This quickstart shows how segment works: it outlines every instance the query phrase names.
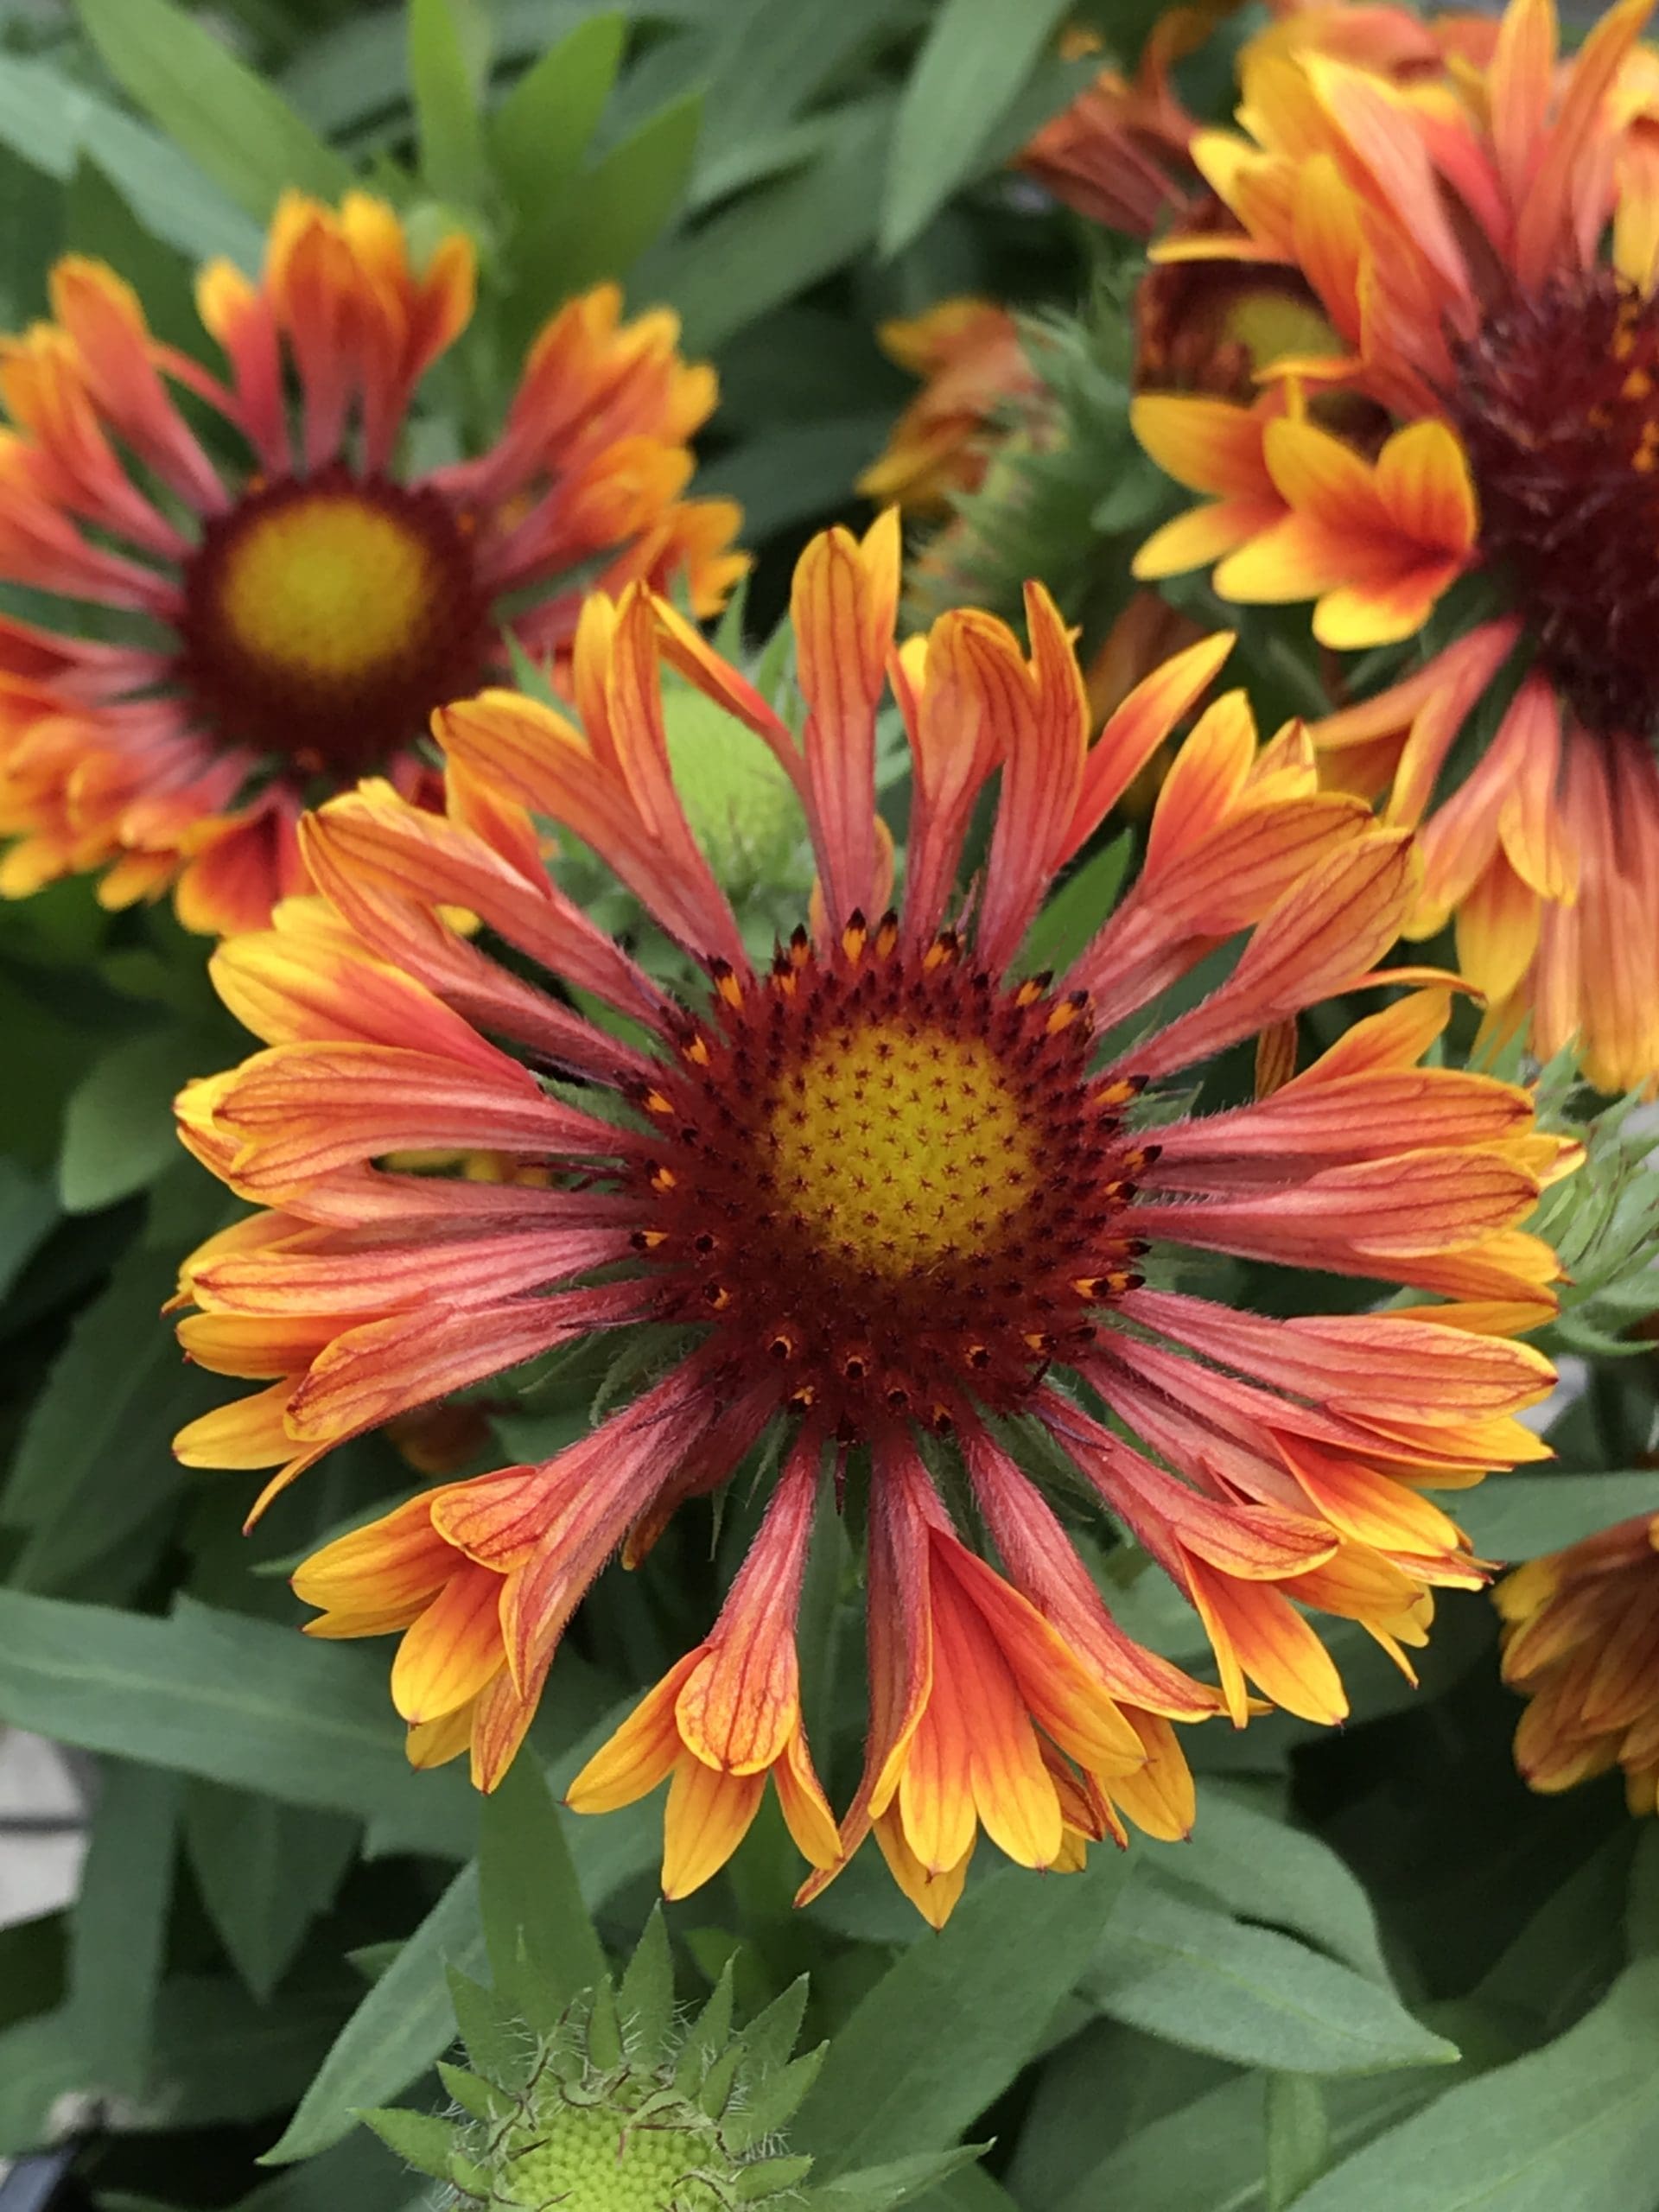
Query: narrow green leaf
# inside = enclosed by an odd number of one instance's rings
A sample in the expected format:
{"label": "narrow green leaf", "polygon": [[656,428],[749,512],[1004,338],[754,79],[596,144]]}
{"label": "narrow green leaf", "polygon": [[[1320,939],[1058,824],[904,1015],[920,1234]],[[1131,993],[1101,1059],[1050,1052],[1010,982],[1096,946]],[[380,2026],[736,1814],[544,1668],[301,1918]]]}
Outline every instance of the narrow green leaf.
{"label": "narrow green leaf", "polygon": [[713,350],[770,308],[804,292],[862,251],[874,235],[880,187],[880,161],[892,113],[891,99],[883,95],[845,105],[835,111],[836,130],[823,156],[798,174],[745,197],[703,224],[689,238],[674,233],[652,251],[634,272],[634,289],[641,298],[662,299],[683,314],[685,346],[694,353]]}
{"label": "narrow green leaf", "polygon": [[0,54],[0,142],[34,168],[67,182],[83,156],[95,160],[128,200],[138,219],[157,237],[199,259],[222,253],[250,270],[257,265],[263,242],[258,226],[164,137],[44,63]]}
{"label": "narrow green leaf", "polygon": [[1637,1513],[1659,1513],[1659,1471],[1643,1471],[1585,1474],[1566,1472],[1498,1475],[1458,1497],[1456,1512],[1478,1556],[1506,1562],[1524,1560],[1559,1548]]}
{"label": "narrow green leaf", "polygon": [[1602,2003],[1555,2042],[1449,2092],[1325,2173],[1297,2202],[1296,2212],[1631,2212],[1651,2202],[1659,2152],[1659,1961],[1644,1961],[1627,1970]]}
{"label": "narrow green leaf", "polygon": [[1068,0],[946,0],[933,14],[931,28],[903,95],[894,129],[881,220],[880,244],[885,254],[895,254],[914,238],[956,188],[973,174],[1001,118],[1014,102],[1066,10]]}
{"label": "narrow green leaf", "polygon": [[275,2166],[313,2156],[339,2142],[353,2126],[354,2115],[404,2090],[454,2038],[454,2021],[444,1968],[448,1966],[474,1976],[486,1961],[475,1866],[463,1867],[341,2031],[307,2089],[285,2131],[260,2162]]}
{"label": "narrow green leaf", "polygon": [[384,1663],[367,1653],[309,1641],[289,1629],[181,1601],[169,1620],[0,1590],[0,1719],[79,1747],[124,1756],[304,1804],[371,1817],[407,1847],[461,1856],[475,1830],[475,1801],[462,1775],[411,1772],[386,1706]]}
{"label": "narrow green leaf", "polygon": [[137,2095],[150,2088],[152,2020],[166,1946],[181,1795],[178,1777],[115,1759],[105,1764],[81,1886],[71,1922],[68,2010],[88,2078],[114,2094]]}
{"label": "narrow green leaf", "polygon": [[207,1910],[234,1966],[256,1999],[268,1999],[296,1955],[313,1919],[330,1904],[359,1841],[359,1829],[350,1819],[283,1804],[273,1799],[198,1779],[190,1783],[185,1799],[185,1835],[188,1858]]}
{"label": "narrow green leaf", "polygon": [[81,22],[103,61],[134,101],[238,204],[261,222],[268,219],[283,189],[292,187],[327,198],[337,198],[351,182],[350,170],[265,81],[236,58],[219,39],[170,0],[76,0]]}
{"label": "narrow green leaf", "polygon": [[[129,1542],[136,1530],[178,1490],[186,1477],[171,1453],[170,1438],[181,1425],[224,1397],[223,1383],[187,1365],[159,1309],[174,1287],[176,1257],[135,1249],[120,1260],[105,1289],[84,1307],[29,1413],[0,1500],[0,1522],[29,1533],[10,1572],[14,1584],[46,1591],[65,1586],[84,1567]],[[119,1751],[129,1747],[117,1741],[103,1747]]]}
{"label": "narrow green leaf", "polygon": [[1111,913],[1132,857],[1135,839],[1127,830],[1085,860],[1044,905],[1028,932],[1020,957],[1020,966],[1027,973],[1064,972]]}
{"label": "narrow green leaf", "polygon": [[899,0],[840,0],[835,8],[802,6],[799,0],[735,0],[728,7],[722,49],[709,86],[709,111],[719,118],[721,147],[729,148],[758,137],[797,114],[863,47],[904,12]]}
{"label": "narrow green leaf", "polygon": [[1266,2212],[1287,2212],[1323,2171],[1329,2158],[1330,2130],[1320,2084],[1316,2076],[1274,2071],[1265,2076],[1265,2155]]}
{"label": "narrow green leaf", "polygon": [[3,1298],[59,1220],[59,1208],[45,1181],[29,1174],[17,1160],[0,1154],[0,1300]]}
{"label": "narrow green leaf", "polygon": [[59,1171],[61,1201],[69,1212],[95,1211],[146,1185],[178,1159],[180,1150],[171,1103],[180,1088],[202,1065],[202,1042],[194,1032],[170,1026],[125,1039],[97,1060],[69,1098]]}
{"label": "narrow green leaf", "polygon": [[[473,2063],[494,2071],[527,2048],[522,2037],[499,2035],[499,2008],[493,1995],[474,1987],[488,1959],[479,1902],[478,1868],[465,1867],[346,2024],[270,2163],[307,2158],[338,2141],[351,2128],[351,2108],[386,2103],[401,2094],[454,2039],[457,2020]],[[587,1907],[593,1912],[652,1863],[660,1847],[660,1813],[643,1803],[632,1811],[579,1823],[572,1852]],[[553,1779],[556,1788],[608,1737],[622,1714],[610,1712],[560,1761]],[[416,1777],[427,1786],[438,1777]]]}
{"label": "narrow green leaf", "polygon": [[1331,1847],[1230,1794],[1223,1783],[1206,1787],[1204,1816],[1179,1856],[1179,1876],[1181,1884],[1198,1886],[1238,1917],[1294,1931],[1373,1980],[1387,1986],[1389,1979],[1372,1907],[1363,1886]]}
{"label": "narrow green leaf", "polygon": [[520,319],[533,324],[565,298],[605,278],[623,276],[665,226],[683,200],[696,147],[702,114],[702,92],[693,88],[662,108],[565,188],[515,234],[509,254],[524,296]]}
{"label": "narrow green leaf", "polygon": [[766,431],[725,454],[698,474],[698,496],[734,498],[743,509],[745,542],[752,544],[782,529],[844,511],[853,500],[852,484],[860,469],[880,451],[893,423],[890,410],[871,410],[815,423],[786,424]]}
{"label": "narrow green leaf", "polygon": [[[929,2207],[944,2212],[944,2196],[938,2186],[957,2174],[966,2182],[985,2146],[970,2145],[940,2152],[921,2153],[839,2177],[814,2190],[811,2200],[814,2212],[887,2212],[925,2196]],[[977,2177],[988,2183],[991,2195],[983,2200],[984,2212],[1013,2202],[983,2175]],[[964,2189],[962,2198],[963,2212],[967,2212],[982,2193]]]}
{"label": "narrow green leaf", "polygon": [[1109,2016],[1159,2037],[1246,2065],[1332,2075],[1453,2063],[1457,2050],[1412,2018],[1392,1992],[1286,1935],[1246,1923],[1150,1886],[1138,1896],[1135,1916],[1115,1923],[1083,1986],[1085,1993]]}
{"label": "narrow green leaf", "polygon": [[606,1958],[582,1900],[562,1818],[535,1755],[525,1750],[485,1803],[480,1821],[480,1878],[483,1922],[496,1990],[532,2025],[550,2029],[577,1994],[597,1986],[607,1973]]}
{"label": "narrow green leaf", "polygon": [[486,195],[488,177],[477,80],[470,67],[454,0],[410,0],[408,13],[408,65],[420,144],[422,177],[435,196],[459,207],[477,207]]}
{"label": "narrow green leaf", "polygon": [[490,118],[489,137],[496,167],[521,222],[527,221],[575,175],[614,85],[626,41],[626,18],[620,12],[594,16],[543,54],[518,81]]}
{"label": "narrow green leaf", "polygon": [[999,1871],[968,1894],[941,1933],[917,1940],[861,2001],[836,2039],[817,2083],[790,2133],[792,2145],[817,2154],[826,2179],[868,2164],[950,2144],[1027,2063],[1109,1919],[1127,1879],[1127,1859],[1117,1853],[1096,1852],[1083,1872],[1039,1883],[1019,1868]]}

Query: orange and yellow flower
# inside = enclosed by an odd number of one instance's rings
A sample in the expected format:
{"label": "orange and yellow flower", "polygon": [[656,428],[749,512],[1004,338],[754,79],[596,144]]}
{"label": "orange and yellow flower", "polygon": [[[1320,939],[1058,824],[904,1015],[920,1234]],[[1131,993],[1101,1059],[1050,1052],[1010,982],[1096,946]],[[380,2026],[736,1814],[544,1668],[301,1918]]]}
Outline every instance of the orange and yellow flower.
{"label": "orange and yellow flower", "polygon": [[884,349],[897,363],[923,380],[923,389],[903,411],[882,454],[858,477],[856,489],[877,503],[896,502],[910,513],[934,517],[948,511],[951,493],[977,489],[997,439],[1023,417],[1033,422],[1045,411],[1046,388],[1028,357],[1017,320],[1007,309],[988,300],[964,296],[943,301],[917,317],[885,322],[878,334]]}
{"label": "orange and yellow flower", "polygon": [[[317,892],[214,956],[219,990],[265,1047],[183,1095],[182,1133],[198,1156],[259,1209],[186,1265],[184,1344],[201,1363],[265,1383],[179,1439],[191,1464],[273,1468],[266,1499],[334,1445],[575,1340],[652,1323],[684,1348],[651,1387],[554,1459],[442,1485],[327,1548],[296,1577],[325,1635],[402,1634],[392,1690],[420,1763],[470,1750],[476,1780],[493,1787],[514,1754],[573,1608],[613,1552],[638,1561],[671,1516],[770,1443],[786,1471],[721,1619],[581,1777],[575,1802],[613,1804],[669,1777],[667,1879],[687,1889],[734,1847],[771,1774],[802,1851],[827,1879],[869,1828],[925,1912],[948,1911],[978,1827],[1026,1864],[1065,1866],[1126,1819],[1163,1836],[1185,1829],[1192,1795],[1171,1723],[1249,1710],[1250,1686],[1309,1718],[1338,1719],[1345,1700],[1307,1610],[1359,1619],[1394,1651],[1422,1639],[1434,1588],[1482,1581],[1456,1525],[1422,1493],[1543,1452],[1516,1415],[1550,1386],[1548,1363],[1510,1337],[1553,1313],[1554,1255],[1520,1225],[1567,1149],[1536,1131],[1526,1091],[1421,1061],[1445,1020],[1450,992],[1432,976],[1295,1072],[1294,1020],[1314,1001],[1365,986],[1417,893],[1411,842],[1351,796],[1318,791],[1313,750],[1294,726],[1261,746],[1242,693],[1206,709],[1162,786],[1136,884],[1058,980],[1020,959],[1049,886],[1217,674],[1230,640],[1208,638],[1153,671],[1095,737],[1070,639],[1040,587],[1028,593],[1029,657],[1001,621],[960,611],[894,652],[899,532],[890,514],[861,542],[832,531],[802,556],[792,596],[799,713],[785,718],[643,584],[583,609],[571,673],[578,720],[500,690],[444,710],[447,812],[425,811],[375,780],[307,816],[300,834]],[[759,972],[677,796],[663,722],[664,669],[727,711],[787,772],[818,868],[810,918]],[[869,1488],[872,1720],[866,1774],[834,1853],[801,1723],[793,1636],[801,1559],[822,1475]],[[1033,1424],[1198,1607],[1222,1666],[1217,1693],[1121,1634],[1017,1450]],[[1403,1313],[1268,1319],[1146,1280],[1178,1248],[1409,1286],[1430,1301]],[[707,979],[672,997],[549,879],[537,826],[551,821],[602,858]],[[875,723],[889,684],[908,734],[913,778],[904,890],[874,799]],[[1204,1116],[1151,1106],[1161,1086],[1261,1037],[1261,1096]],[[1200,959],[1243,938],[1230,975],[1189,1012],[1147,1029],[1147,1009]],[[1000,1565],[969,1548],[929,1469],[956,1458]],[[959,885],[969,824],[1000,778],[988,856],[971,890]],[[408,1154],[491,1154],[499,1180],[413,1172]],[[601,1027],[543,976],[607,1009]]]}
{"label": "orange and yellow flower", "polygon": [[1503,1679],[1529,1700],[1514,1741],[1517,1767],[1532,1789],[1551,1795],[1619,1765],[1631,1812],[1641,1815],[1659,1810],[1659,1514],[1638,1516],[1519,1567],[1499,1584],[1494,1596],[1503,1621]]}
{"label": "orange and yellow flower", "polygon": [[[713,372],[681,361],[672,315],[620,321],[620,293],[607,285],[568,303],[535,340],[497,442],[483,454],[411,474],[399,450],[422,379],[470,321],[474,253],[463,236],[446,238],[420,271],[391,207],[355,193],[336,212],[293,193],[276,209],[259,282],[220,262],[200,272],[197,309],[228,365],[223,379],[153,335],[136,294],[107,266],[75,257],[59,263],[50,279],[54,319],[0,346],[0,578],[41,594],[39,621],[0,620],[0,893],[19,896],[65,873],[100,869],[99,898],[116,907],[175,887],[181,918],[209,933],[263,926],[276,899],[307,886],[295,830],[304,804],[372,771],[429,798],[433,776],[419,748],[431,710],[508,667],[510,636],[538,660],[566,656],[585,581],[682,582],[698,611],[714,613],[746,563],[728,547],[739,516],[728,502],[681,499],[693,463],[687,442],[715,404]],[[99,610],[99,635],[82,636],[75,604]]]}
{"label": "orange and yellow flower", "polygon": [[[1228,5],[1167,8],[1154,23],[1131,79],[1109,67],[1038,131],[1018,156],[1019,169],[1092,222],[1128,236],[1150,239],[1172,213],[1189,205],[1199,185],[1187,150],[1198,126],[1176,94],[1170,78],[1174,64],[1202,46]],[[1100,43],[1091,34],[1073,30],[1061,43],[1067,58],[1084,56]]]}
{"label": "orange and yellow flower", "polygon": [[[1151,578],[1216,562],[1216,589],[1241,602],[1313,601],[1315,637],[1343,651],[1419,639],[1454,585],[1468,616],[1403,679],[1313,727],[1330,780],[1371,797],[1387,791],[1389,822],[1422,829],[1423,880],[1407,930],[1427,937],[1455,916],[1460,964],[1508,1030],[1529,1019],[1534,1050],[1548,1057],[1576,1038],[1592,1080],[1621,1090],[1659,1074],[1659,597],[1651,550],[1659,520],[1659,61],[1638,42],[1649,0],[1625,0],[1603,15],[1571,63],[1558,63],[1552,0],[1512,0],[1499,27],[1448,22],[1439,63],[1389,64],[1389,46],[1332,48],[1297,14],[1262,35],[1243,60],[1242,136],[1204,134],[1192,151],[1238,229],[1171,240],[1165,257],[1294,270],[1319,297],[1334,341],[1281,362],[1254,403],[1158,395],[1137,402],[1136,427],[1155,460],[1206,502],[1166,526],[1141,550],[1138,572]],[[1335,400],[1365,403],[1351,429]]]}

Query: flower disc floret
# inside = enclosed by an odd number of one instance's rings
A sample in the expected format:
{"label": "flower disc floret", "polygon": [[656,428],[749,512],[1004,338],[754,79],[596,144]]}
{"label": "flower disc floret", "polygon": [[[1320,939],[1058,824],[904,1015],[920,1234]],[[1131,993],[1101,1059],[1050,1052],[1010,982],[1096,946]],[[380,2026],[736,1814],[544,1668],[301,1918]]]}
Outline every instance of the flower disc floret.
{"label": "flower disc floret", "polygon": [[1112,1218],[1133,1194],[1128,1175],[1148,1156],[1126,1135],[1122,1113],[1135,1086],[1091,1080],[1087,994],[1059,996],[1038,980],[1000,988],[966,970],[959,942],[943,936],[918,954],[902,950],[896,915],[871,928],[856,915],[821,955],[803,930],[761,980],[721,972],[714,1020],[682,1038],[679,1071],[645,1095],[664,1141],[643,1174],[652,1224],[638,1232],[687,1320],[715,1317],[734,1356],[763,1351],[793,1402],[815,1408],[843,1439],[867,1438],[882,1416],[908,1413],[945,1426],[957,1392],[1005,1409],[1020,1402],[1058,1348],[1090,1335],[1090,1306],[1132,1283],[1130,1243],[1112,1239]]}

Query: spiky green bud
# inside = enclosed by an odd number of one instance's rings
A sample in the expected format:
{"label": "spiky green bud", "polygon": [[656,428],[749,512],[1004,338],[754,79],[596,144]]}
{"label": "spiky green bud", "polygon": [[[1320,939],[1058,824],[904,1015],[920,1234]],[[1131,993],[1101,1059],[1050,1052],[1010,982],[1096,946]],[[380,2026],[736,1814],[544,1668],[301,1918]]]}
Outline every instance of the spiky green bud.
{"label": "spiky green bud", "polygon": [[660,1917],[654,1917],[619,1986],[607,1980],[548,2027],[512,2019],[486,1990],[453,1977],[471,2069],[445,2066],[442,2074],[457,2109],[448,2117],[387,2110],[361,2115],[409,2163],[451,2183],[455,2201],[536,2211],[555,2203],[568,2212],[732,2212],[801,2189],[812,2161],[786,2153],[779,2135],[816,2075],[821,2053],[789,2060],[804,2002],[804,1986],[790,1990],[740,2033],[733,2034],[729,1973],[695,2021],[681,2029],[674,2023],[672,1964]]}

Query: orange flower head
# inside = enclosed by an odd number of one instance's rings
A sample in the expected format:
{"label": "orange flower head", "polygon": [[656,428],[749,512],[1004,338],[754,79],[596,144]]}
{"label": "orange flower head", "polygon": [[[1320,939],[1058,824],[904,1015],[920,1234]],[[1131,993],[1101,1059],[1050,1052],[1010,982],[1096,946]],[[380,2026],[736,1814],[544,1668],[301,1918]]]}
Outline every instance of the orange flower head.
{"label": "orange flower head", "polygon": [[[1446,1019],[1446,988],[1410,989],[1298,1071],[1294,1025],[1303,1006],[1364,984],[1416,893],[1410,842],[1354,798],[1319,790],[1311,747],[1294,726],[1262,746],[1240,692],[1206,708],[1162,781],[1137,882],[1058,977],[1021,956],[1049,886],[1211,684],[1230,641],[1206,637],[1147,671],[1095,734],[1069,637],[1041,588],[1028,592],[1029,649],[984,613],[956,612],[896,653],[899,532],[891,513],[861,542],[835,530],[802,556],[792,603],[798,710],[787,719],[648,589],[589,600],[574,644],[575,719],[501,690],[444,710],[447,812],[426,811],[372,779],[305,818],[302,849],[319,892],[214,955],[219,989],[265,1047],[180,1100],[185,1141],[258,1211],[194,1255],[181,1283],[191,1356],[266,1386],[191,1425],[178,1446],[191,1464],[271,1468],[267,1500],[330,1447],[572,1343],[650,1325],[658,1379],[553,1459],[441,1485],[327,1548],[296,1577],[325,1635],[401,1634],[391,1688],[421,1764],[467,1751],[486,1788],[512,1758],[572,1611],[613,1552],[636,1565],[682,1503],[721,1487],[750,1456],[783,1470],[720,1618],[576,1781],[572,1802],[598,1809],[669,1783],[665,1881],[680,1894],[735,1848],[770,1780],[819,1883],[871,1832],[924,1912],[948,1911],[980,1827],[1016,1859],[1065,1869],[1099,1837],[1185,1832],[1192,1793],[1173,1724],[1249,1711],[1254,1692],[1329,1721],[1344,1697],[1309,1611],[1360,1620],[1401,1659],[1423,1637],[1433,1587],[1482,1581],[1455,1524],[1422,1491],[1542,1451],[1516,1415],[1549,1387],[1548,1364],[1510,1338],[1554,1311],[1554,1256],[1520,1225],[1566,1150],[1535,1130],[1524,1090],[1421,1061]],[[759,968],[682,804],[663,718],[665,664],[783,770],[818,874],[803,925]],[[868,1498],[871,1722],[863,1783],[838,1829],[814,1774],[802,1720],[795,1614],[815,1511],[850,1487]],[[1220,1690],[1199,1684],[1123,1635],[1021,1451],[1039,1433],[1117,1530],[1135,1538],[1192,1602],[1217,1654]],[[1268,1318],[1166,1284],[1178,1248],[1408,1285],[1431,1301],[1404,1313]],[[540,824],[552,821],[608,863],[687,963],[673,996],[565,896],[546,870]],[[890,687],[908,734],[913,779],[903,893],[875,797],[876,720]],[[1259,1038],[1260,1096],[1199,1116],[1160,1094],[1227,1048]],[[1231,975],[1189,1012],[1148,1028],[1146,1010],[1200,958],[1243,939]],[[966,838],[996,778],[988,850],[971,895],[959,886]],[[971,1496],[990,1557],[970,1548],[945,1498]],[[593,1022],[548,976],[609,1011]]]}
{"label": "orange flower head", "polygon": [[909,513],[937,516],[947,512],[951,493],[977,489],[998,436],[1020,422],[1034,428],[1046,410],[1046,386],[1029,360],[1017,320],[1007,309],[988,300],[961,296],[944,301],[916,318],[887,322],[878,334],[893,359],[925,380],[924,387],[902,414],[884,451],[859,477],[856,489],[873,502],[897,502]]}
{"label": "orange flower head", "polygon": [[224,380],[153,337],[137,296],[103,264],[71,257],[52,274],[54,321],[0,346],[0,395],[13,427],[0,433],[0,578],[111,610],[120,642],[79,638],[69,613],[48,626],[0,622],[0,834],[14,840],[0,865],[0,890],[16,896],[68,871],[103,869],[99,895],[113,906],[175,887],[181,919],[207,932],[263,925],[276,898],[307,886],[295,829],[304,803],[378,770],[410,797],[433,796],[419,745],[433,710],[507,667],[510,636],[536,658],[567,658],[580,597],[571,580],[596,563],[610,583],[681,577],[700,612],[714,612],[744,562],[728,549],[737,516],[727,503],[681,500],[691,463],[685,442],[714,404],[712,374],[679,360],[671,317],[622,322],[614,286],[570,302],[537,339],[496,444],[482,455],[410,475],[398,454],[421,379],[467,325],[473,305],[473,249],[454,235],[417,271],[397,218],[378,200],[350,194],[338,212],[290,193],[276,211],[259,283],[220,263],[200,272],[198,309],[228,365]]}
{"label": "orange flower head", "polygon": [[1638,1815],[1659,1810],[1659,1515],[1643,1515],[1521,1567],[1503,1580],[1494,1592],[1503,1625],[1503,1679],[1529,1700],[1516,1734],[1515,1755],[1521,1774],[1534,1789],[1552,1795],[1618,1765],[1624,1770],[1629,1808]]}
{"label": "orange flower head", "polygon": [[[1423,829],[1424,879],[1409,931],[1427,937],[1455,917],[1460,965],[1490,1002],[1495,1032],[1530,1025],[1533,1050],[1548,1058],[1576,1039],[1592,1080],[1618,1090],[1659,1076],[1659,594],[1651,563],[1659,440],[1659,60],[1639,43],[1649,0],[1627,0],[1605,12],[1570,62],[1559,61],[1553,0],[1511,0],[1500,26],[1416,28],[1395,10],[1295,12],[1260,36],[1242,61],[1243,136],[1202,134],[1192,156],[1230,213],[1230,230],[1173,239],[1158,251],[1182,269],[1201,262],[1291,274],[1312,289],[1331,335],[1274,363],[1265,390],[1236,402],[1154,395],[1137,403],[1136,429],[1156,461],[1207,501],[1166,526],[1141,551],[1138,571],[1148,578],[1217,561],[1216,589],[1243,602],[1313,601],[1315,637],[1338,651],[1415,640],[1454,584],[1478,620],[1402,680],[1313,728],[1332,782],[1368,795],[1389,793],[1389,819]],[[1478,703],[1491,700],[1473,741],[1458,742]]]}

